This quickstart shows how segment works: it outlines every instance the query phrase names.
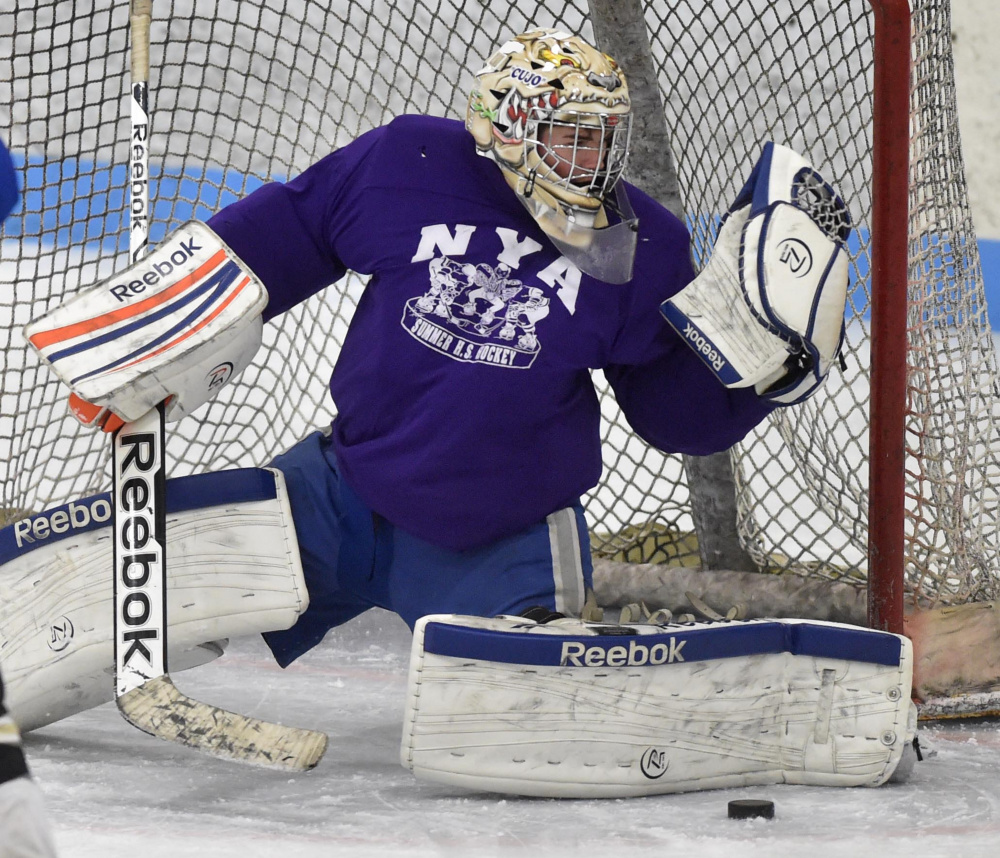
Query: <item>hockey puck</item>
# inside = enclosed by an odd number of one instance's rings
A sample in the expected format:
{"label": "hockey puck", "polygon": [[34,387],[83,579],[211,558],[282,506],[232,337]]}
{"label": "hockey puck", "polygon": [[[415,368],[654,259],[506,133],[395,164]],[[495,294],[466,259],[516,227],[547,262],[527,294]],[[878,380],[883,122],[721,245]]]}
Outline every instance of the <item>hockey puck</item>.
{"label": "hockey puck", "polygon": [[728,818],[733,819],[753,819],[757,818],[774,819],[774,805],[773,801],[754,799],[745,799],[743,800],[733,800],[728,803]]}

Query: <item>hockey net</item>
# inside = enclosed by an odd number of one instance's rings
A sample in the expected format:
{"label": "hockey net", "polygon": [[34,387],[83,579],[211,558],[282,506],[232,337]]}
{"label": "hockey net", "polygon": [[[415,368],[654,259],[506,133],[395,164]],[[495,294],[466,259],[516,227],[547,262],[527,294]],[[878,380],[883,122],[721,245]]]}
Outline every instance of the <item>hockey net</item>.
{"label": "hockey net", "polygon": [[[855,219],[845,370],[835,370],[825,390],[805,405],[782,411],[732,451],[741,543],[762,570],[788,570],[864,586],[867,568],[871,261],[874,22],[869,0],[648,0],[643,11],[696,261],[704,264],[724,212],[768,138],[800,150],[844,193]],[[587,2],[548,3],[309,0],[180,0],[154,4],[151,65],[153,242],[188,217],[203,218],[269,180],[285,180],[359,134],[407,111],[462,117],[472,75],[500,39],[535,26],[560,26],[593,39]],[[98,0],[82,15],[75,4],[38,0],[0,15],[0,112],[25,190],[22,207],[3,225],[0,307],[0,507],[7,520],[108,487],[108,443],[67,416],[64,390],[27,350],[20,328],[74,290],[111,274],[127,262],[127,2]],[[906,492],[905,588],[911,603],[929,606],[996,598],[998,592],[997,368],[965,186],[953,85],[948,0],[913,0]],[[262,463],[334,416],[326,385],[364,282],[354,275],[267,326],[264,349],[253,367],[196,416],[167,427],[172,475]],[[586,501],[597,554],[620,560],[695,565],[698,553],[682,462],[648,447],[632,435],[598,373],[604,415],[605,473]]]}

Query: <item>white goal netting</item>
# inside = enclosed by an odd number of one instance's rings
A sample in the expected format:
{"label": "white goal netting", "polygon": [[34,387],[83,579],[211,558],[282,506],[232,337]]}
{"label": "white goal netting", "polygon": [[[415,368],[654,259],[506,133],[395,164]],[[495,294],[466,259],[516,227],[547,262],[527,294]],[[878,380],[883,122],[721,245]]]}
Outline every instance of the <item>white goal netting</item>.
{"label": "white goal netting", "polygon": [[[713,244],[719,214],[730,204],[767,138],[804,151],[848,199],[856,225],[845,371],[834,371],[826,390],[804,406],[782,411],[733,451],[741,541],[759,566],[864,581],[867,550],[869,395],[873,17],[867,0],[646,0],[644,14],[686,214],[699,263]],[[180,0],[153,3],[151,74],[153,242],[184,219],[205,216],[270,180],[285,180],[356,135],[407,111],[462,116],[473,73],[501,39],[534,26],[560,26],[594,39],[587,3],[349,0]],[[127,2],[0,1],[0,120],[19,167],[24,204],[3,226],[0,299],[0,508],[7,520],[108,487],[108,441],[66,417],[65,393],[25,347],[20,328],[70,292],[124,266],[127,253]],[[906,591],[925,605],[997,596],[998,506],[997,369],[965,187],[952,74],[947,0],[914,0],[910,242],[909,374],[907,444]],[[172,475],[261,463],[333,416],[326,385],[363,282],[353,275],[267,327],[263,352],[253,367],[202,412],[168,427]],[[633,560],[690,563],[699,555],[681,461],[647,447],[630,433],[598,374],[605,417],[605,473],[586,501],[597,552]]]}

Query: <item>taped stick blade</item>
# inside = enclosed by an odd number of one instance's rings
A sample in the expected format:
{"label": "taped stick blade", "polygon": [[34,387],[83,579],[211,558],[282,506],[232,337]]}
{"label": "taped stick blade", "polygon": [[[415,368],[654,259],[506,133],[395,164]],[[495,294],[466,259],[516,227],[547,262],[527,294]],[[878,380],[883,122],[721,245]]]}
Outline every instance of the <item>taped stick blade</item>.
{"label": "taped stick blade", "polygon": [[306,771],[316,766],[327,749],[328,737],[321,732],[285,726],[230,712],[188,697],[178,690],[168,675],[161,675],[116,698],[118,708],[129,723],[148,734],[229,760],[254,765],[293,771]]}

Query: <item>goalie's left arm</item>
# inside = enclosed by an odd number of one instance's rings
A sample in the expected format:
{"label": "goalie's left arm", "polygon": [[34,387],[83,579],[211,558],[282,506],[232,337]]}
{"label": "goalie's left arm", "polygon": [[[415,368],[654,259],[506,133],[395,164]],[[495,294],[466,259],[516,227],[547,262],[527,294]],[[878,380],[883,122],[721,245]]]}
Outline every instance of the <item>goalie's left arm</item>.
{"label": "goalie's left arm", "polygon": [[661,354],[652,361],[635,365],[615,365],[604,368],[604,373],[631,428],[648,443],[665,452],[693,455],[707,455],[725,450],[741,440],[775,408],[774,404],[756,394],[752,388],[732,389],[724,387],[690,350],[668,329],[662,333]]}
{"label": "goalie's left arm", "polygon": [[847,239],[851,231],[850,215],[841,197],[806,160],[787,147],[767,143],[745,186],[724,219],[710,261],[698,277],[662,305],[663,315],[712,373],[728,388],[752,388],[760,397],[783,407],[803,401],[817,392],[840,353],[844,337],[848,279]]}
{"label": "goalie's left arm", "polygon": [[661,304],[654,320],[648,305],[636,308],[630,318],[628,334],[619,339],[628,346],[626,353],[604,370],[630,426],[648,442],[665,451],[701,455],[721,451],[740,440],[772,410],[806,400],[818,390],[838,356],[843,341],[848,279],[846,244],[851,222],[841,197],[803,158],[789,149],[769,143],[723,223],[709,263],[697,277],[685,251],[689,237],[667,236],[675,251],[662,259],[674,268],[661,271],[664,282],[674,284],[675,294]]}
{"label": "goalie's left arm", "polygon": [[657,249],[647,270],[655,272],[655,278],[645,275],[632,291],[622,317],[624,321],[603,371],[631,428],[648,443],[665,452],[703,455],[723,451],[737,442],[774,410],[774,404],[758,396],[752,388],[725,388],[703,361],[664,320],[660,312],[661,301],[682,289],[696,277],[690,252],[691,237],[683,224],[665,211],[647,207],[641,216],[640,247],[653,247]]}

